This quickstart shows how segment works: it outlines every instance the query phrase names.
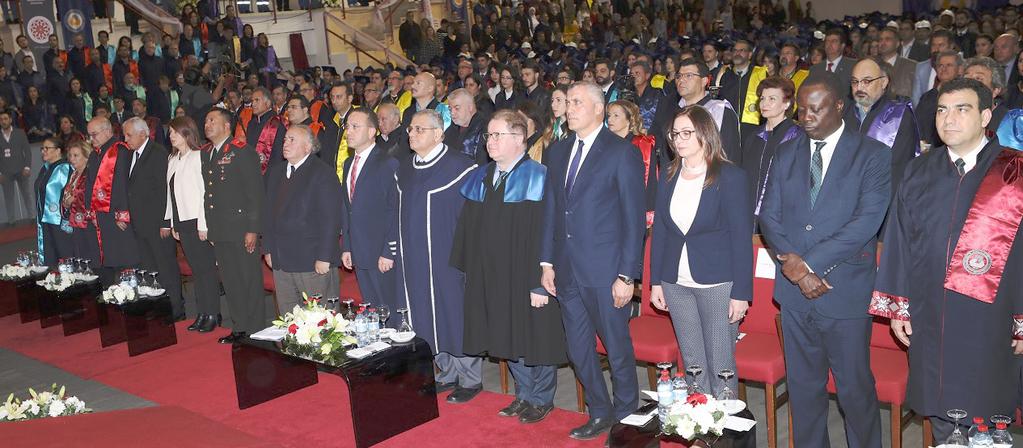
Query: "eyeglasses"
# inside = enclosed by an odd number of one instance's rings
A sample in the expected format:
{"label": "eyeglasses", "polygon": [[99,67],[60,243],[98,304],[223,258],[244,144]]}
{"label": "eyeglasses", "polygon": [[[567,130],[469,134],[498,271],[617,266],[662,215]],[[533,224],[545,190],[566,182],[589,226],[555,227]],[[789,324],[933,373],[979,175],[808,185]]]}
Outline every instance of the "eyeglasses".
{"label": "eyeglasses", "polygon": [[853,78],[851,81],[851,87],[856,87],[857,85],[861,85],[864,87],[868,87],[874,82],[881,79],[886,78],[886,76],[880,76],[875,78],[867,78],[860,80]]}
{"label": "eyeglasses", "polygon": [[367,127],[366,125],[362,125],[354,123],[346,123],[345,128],[345,129],[350,130],[356,130],[362,128]]}
{"label": "eyeglasses", "polygon": [[677,76],[678,79],[683,79],[681,80],[689,81],[701,77],[699,73],[679,73]]}
{"label": "eyeglasses", "polygon": [[684,140],[689,140],[693,135],[697,131],[693,130],[682,130],[680,131],[672,131],[668,133],[669,140],[674,141],[679,139]]}
{"label": "eyeglasses", "polygon": [[496,142],[501,140],[504,136],[517,135],[523,135],[520,133],[507,133],[498,132],[494,133],[487,133],[481,134],[485,140],[491,140]]}
{"label": "eyeglasses", "polygon": [[44,150],[58,150],[61,148],[58,146],[41,146],[41,149]]}
{"label": "eyeglasses", "polygon": [[410,135],[413,134],[420,134],[425,132],[429,130],[435,130],[439,128],[435,127],[427,127],[413,126],[409,126],[406,130]]}

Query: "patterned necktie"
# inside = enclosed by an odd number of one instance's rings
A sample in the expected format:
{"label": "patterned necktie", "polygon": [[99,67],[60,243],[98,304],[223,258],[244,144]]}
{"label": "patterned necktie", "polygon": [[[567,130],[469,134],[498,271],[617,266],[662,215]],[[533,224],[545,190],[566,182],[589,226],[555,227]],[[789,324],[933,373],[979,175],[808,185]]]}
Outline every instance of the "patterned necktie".
{"label": "patterned necktie", "polygon": [[965,167],[965,160],[962,158],[957,158],[954,163],[957,169],[960,176],[960,178],[964,176],[966,172]]}
{"label": "patterned necktie", "polygon": [[823,174],[823,160],[821,152],[826,143],[822,141],[814,142],[815,148],[812,157],[810,169],[811,182],[810,195],[811,208],[814,206],[821,187]]}
{"label": "patterned necktie", "polygon": [[353,162],[350,168],[349,183],[349,193],[350,201],[354,199],[354,195],[356,180],[357,167],[360,160],[360,155],[356,154],[354,157]]}
{"label": "patterned necktie", "polygon": [[828,62],[827,65],[827,71],[829,72],[833,72],[833,64],[832,62]]}
{"label": "patterned necktie", "polygon": [[581,161],[581,157],[584,144],[583,140],[579,140],[577,148],[570,163],[569,171],[568,172],[566,186],[566,196],[570,196]]}
{"label": "patterned necktie", "polygon": [[494,183],[494,189],[496,190],[500,187],[503,182],[507,177],[509,175],[509,171],[503,171],[499,170],[498,173],[498,177]]}

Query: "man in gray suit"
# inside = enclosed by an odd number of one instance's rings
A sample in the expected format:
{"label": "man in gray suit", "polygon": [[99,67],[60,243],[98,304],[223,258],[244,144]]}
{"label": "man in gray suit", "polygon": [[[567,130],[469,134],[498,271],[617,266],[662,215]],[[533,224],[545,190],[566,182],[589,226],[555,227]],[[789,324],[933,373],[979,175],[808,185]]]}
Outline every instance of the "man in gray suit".
{"label": "man in gray suit", "polygon": [[879,51],[882,59],[893,67],[889,87],[890,92],[896,96],[907,97],[911,97],[915,78],[915,72],[916,62],[899,55],[899,46],[898,29],[891,27],[886,27],[880,31]]}
{"label": "man in gray suit", "polygon": [[[824,42],[824,47],[826,59],[815,65],[810,68],[810,76],[819,75],[824,72],[829,72],[834,73],[839,80],[841,85],[848,87],[851,81],[851,74],[853,67],[857,61],[843,56],[848,41],[845,31],[840,28],[831,28],[826,32]],[[846,88],[845,95],[850,97],[850,91]]]}
{"label": "man in gray suit", "polygon": [[931,57],[918,63],[915,69],[915,78],[911,98],[915,107],[918,106],[921,96],[926,92],[936,87],[935,81],[937,74],[936,68],[937,62],[936,56],[941,53],[948,51],[957,50],[951,32],[944,30],[938,30],[931,35],[930,44]]}

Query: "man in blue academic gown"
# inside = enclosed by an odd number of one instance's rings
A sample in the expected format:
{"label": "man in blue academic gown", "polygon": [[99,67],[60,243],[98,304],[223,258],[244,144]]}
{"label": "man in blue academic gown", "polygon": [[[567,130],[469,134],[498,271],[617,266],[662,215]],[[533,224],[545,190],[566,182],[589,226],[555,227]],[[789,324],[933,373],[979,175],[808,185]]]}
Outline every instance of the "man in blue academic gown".
{"label": "man in blue academic gown", "polygon": [[450,403],[460,403],[472,400],[482,389],[482,363],[480,358],[465,356],[463,351],[464,305],[464,274],[449,264],[455,230],[464,199],[459,190],[465,178],[475,166],[472,161],[443,144],[444,122],[439,112],[430,109],[416,112],[409,125],[409,144],[415,155],[402,158],[396,174],[398,197],[398,236],[399,256],[396,268],[398,299],[409,311],[409,322],[417,334],[430,344],[440,371],[437,375],[438,392],[454,389],[447,399]]}

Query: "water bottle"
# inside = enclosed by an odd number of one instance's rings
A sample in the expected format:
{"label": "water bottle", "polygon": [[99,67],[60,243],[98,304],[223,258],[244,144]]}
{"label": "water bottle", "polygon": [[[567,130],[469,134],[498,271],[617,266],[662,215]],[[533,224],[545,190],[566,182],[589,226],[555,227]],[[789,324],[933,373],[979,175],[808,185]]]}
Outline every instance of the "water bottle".
{"label": "water bottle", "polygon": [[372,343],[379,341],[379,331],[380,327],[379,322],[379,318],[375,308],[368,308],[366,315],[367,338],[370,343]]}
{"label": "water bottle", "polygon": [[976,416],[972,420],[972,424],[968,430],[967,435],[967,440],[972,440],[978,431],[979,426],[985,423],[984,417]]}
{"label": "water bottle", "polygon": [[674,396],[671,379],[668,372],[665,369],[662,373],[657,385],[658,407],[658,413],[662,429],[663,430],[668,420],[668,416],[670,408],[673,404]]}
{"label": "water bottle", "polygon": [[969,439],[969,448],[992,448],[994,445],[993,439],[988,430],[988,426],[984,424],[980,424],[977,429],[977,433]]}
{"label": "water bottle", "polygon": [[993,446],[996,448],[1011,448],[1013,445],[1013,441],[1011,436],[1007,429],[1006,423],[998,422],[1000,423],[996,423],[996,429],[992,434]]}
{"label": "water bottle", "polygon": [[357,343],[359,347],[363,347],[368,345],[367,336],[367,324],[365,316],[362,310],[359,310],[356,316],[354,326],[355,324],[355,331]]}
{"label": "water bottle", "polygon": [[688,388],[685,379],[685,375],[681,372],[677,372],[672,382],[673,396],[673,402],[677,403],[686,401],[688,397]]}

